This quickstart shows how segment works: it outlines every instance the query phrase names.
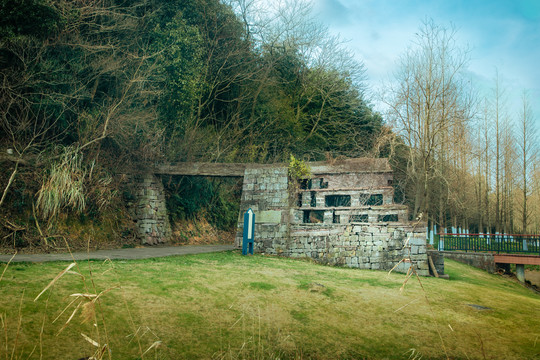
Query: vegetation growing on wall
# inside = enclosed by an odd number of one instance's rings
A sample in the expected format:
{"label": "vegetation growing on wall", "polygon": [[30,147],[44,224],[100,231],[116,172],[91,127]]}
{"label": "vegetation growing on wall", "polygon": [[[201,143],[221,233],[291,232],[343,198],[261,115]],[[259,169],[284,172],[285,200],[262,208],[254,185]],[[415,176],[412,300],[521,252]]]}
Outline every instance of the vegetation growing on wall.
{"label": "vegetation growing on wall", "polygon": [[311,170],[309,166],[304,161],[296,159],[291,153],[290,158],[288,165],[288,175],[293,181],[299,182],[307,180],[311,178]]}

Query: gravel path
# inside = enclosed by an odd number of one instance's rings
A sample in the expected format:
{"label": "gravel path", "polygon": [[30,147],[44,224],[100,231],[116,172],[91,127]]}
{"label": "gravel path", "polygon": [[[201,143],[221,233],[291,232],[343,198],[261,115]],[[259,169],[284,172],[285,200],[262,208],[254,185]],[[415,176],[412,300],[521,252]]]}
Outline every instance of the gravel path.
{"label": "gravel path", "polygon": [[[154,247],[120,249],[104,250],[100,250],[89,252],[75,252],[71,254],[24,254],[16,255],[11,262],[37,262],[60,261],[85,260],[91,259],[95,260],[116,259],[123,259],[127,260],[134,259],[141,259],[181,255],[227,251],[235,249],[234,245],[188,245],[184,246]],[[0,255],[0,262],[7,262],[11,259],[12,255]]]}

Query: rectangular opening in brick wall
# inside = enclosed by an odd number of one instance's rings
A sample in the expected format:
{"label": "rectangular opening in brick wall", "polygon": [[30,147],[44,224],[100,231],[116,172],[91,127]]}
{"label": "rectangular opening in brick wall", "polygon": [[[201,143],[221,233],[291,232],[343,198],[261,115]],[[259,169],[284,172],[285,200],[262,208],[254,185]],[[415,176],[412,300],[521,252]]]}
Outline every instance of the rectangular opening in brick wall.
{"label": "rectangular opening in brick wall", "polygon": [[311,198],[310,205],[311,207],[315,207],[317,206],[316,199],[316,192],[312,191],[311,194]]}
{"label": "rectangular opening in brick wall", "polygon": [[393,184],[393,180],[391,179],[390,178],[387,182],[388,186],[392,186]]}
{"label": "rectangular opening in brick wall", "polygon": [[302,206],[302,198],[303,194],[301,193],[299,193],[298,196],[297,202],[297,206],[300,207]]}
{"label": "rectangular opening in brick wall", "polygon": [[303,213],[303,223],[322,223],[324,219],[324,211],[320,210],[304,210]]}
{"label": "rectangular opening in brick wall", "polygon": [[368,214],[360,214],[356,215],[351,215],[350,218],[350,222],[368,222],[369,218],[368,219]]}
{"label": "rectangular opening in brick wall", "polygon": [[328,182],[324,182],[324,179],[322,178],[313,178],[315,179],[311,179],[308,185],[308,189],[324,189],[328,188]]}
{"label": "rectangular opening in brick wall", "polygon": [[375,206],[382,205],[383,203],[383,195],[381,194],[360,194],[360,205],[371,206]]}
{"label": "rectangular opening in brick wall", "polygon": [[398,220],[398,215],[396,214],[388,214],[386,215],[378,215],[378,222],[397,222]]}
{"label": "rectangular opening in brick wall", "polygon": [[339,224],[340,222],[340,215],[336,215],[334,211],[333,216],[333,223],[335,223]]}
{"label": "rectangular opening in brick wall", "polygon": [[325,206],[328,207],[347,207],[351,206],[351,196],[349,195],[326,195],[325,198]]}
{"label": "rectangular opening in brick wall", "polygon": [[300,189],[306,190],[317,189],[327,189],[328,187],[328,182],[324,182],[324,178],[315,178],[313,179],[304,179],[299,181]]}

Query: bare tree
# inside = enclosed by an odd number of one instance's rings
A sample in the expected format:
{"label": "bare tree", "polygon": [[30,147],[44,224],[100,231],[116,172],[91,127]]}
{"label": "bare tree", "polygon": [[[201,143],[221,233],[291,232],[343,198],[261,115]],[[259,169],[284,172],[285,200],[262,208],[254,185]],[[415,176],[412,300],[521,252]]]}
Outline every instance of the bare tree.
{"label": "bare tree", "polygon": [[456,31],[439,26],[432,21],[426,21],[416,35],[415,46],[409,49],[401,58],[399,72],[395,74],[397,85],[391,87],[389,92],[390,96],[384,100],[390,107],[388,118],[392,120],[396,129],[403,138],[410,150],[407,168],[408,177],[413,188],[412,193],[414,207],[413,216],[432,209],[432,180],[445,171],[437,163],[445,158],[445,141],[451,141],[451,136],[468,122],[470,115],[470,101],[463,95],[468,94],[462,73],[466,68],[468,61],[468,51],[457,47],[455,39]]}
{"label": "bare tree", "polygon": [[505,111],[506,99],[505,94],[505,90],[502,86],[498,70],[496,70],[493,92],[493,116],[492,120],[494,128],[495,147],[495,151],[494,155],[495,159],[494,163],[495,169],[495,231],[502,231],[504,226],[503,223],[503,189],[503,157],[503,139],[505,132],[504,124],[508,121],[508,117]]}
{"label": "bare tree", "polygon": [[531,194],[532,173],[532,169],[537,159],[537,132],[529,102],[528,94],[524,92],[522,96],[522,107],[520,115],[519,127],[518,144],[519,153],[520,157],[522,197],[521,201],[521,232],[527,233],[530,220],[529,215],[528,200]]}

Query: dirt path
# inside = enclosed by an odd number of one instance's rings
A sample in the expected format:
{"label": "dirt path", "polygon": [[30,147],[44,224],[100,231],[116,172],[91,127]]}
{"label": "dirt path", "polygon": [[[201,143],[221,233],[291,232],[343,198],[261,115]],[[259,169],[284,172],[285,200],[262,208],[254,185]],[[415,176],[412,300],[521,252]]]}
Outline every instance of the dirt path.
{"label": "dirt path", "polygon": [[[95,260],[116,259],[141,259],[179,255],[195,254],[226,251],[235,249],[234,245],[188,245],[184,246],[156,247],[133,248],[125,249],[100,250],[89,252],[75,252],[71,254],[24,254],[16,255],[11,262],[37,262],[60,261],[85,260],[91,259]],[[13,255],[0,255],[0,262],[8,262]]]}

